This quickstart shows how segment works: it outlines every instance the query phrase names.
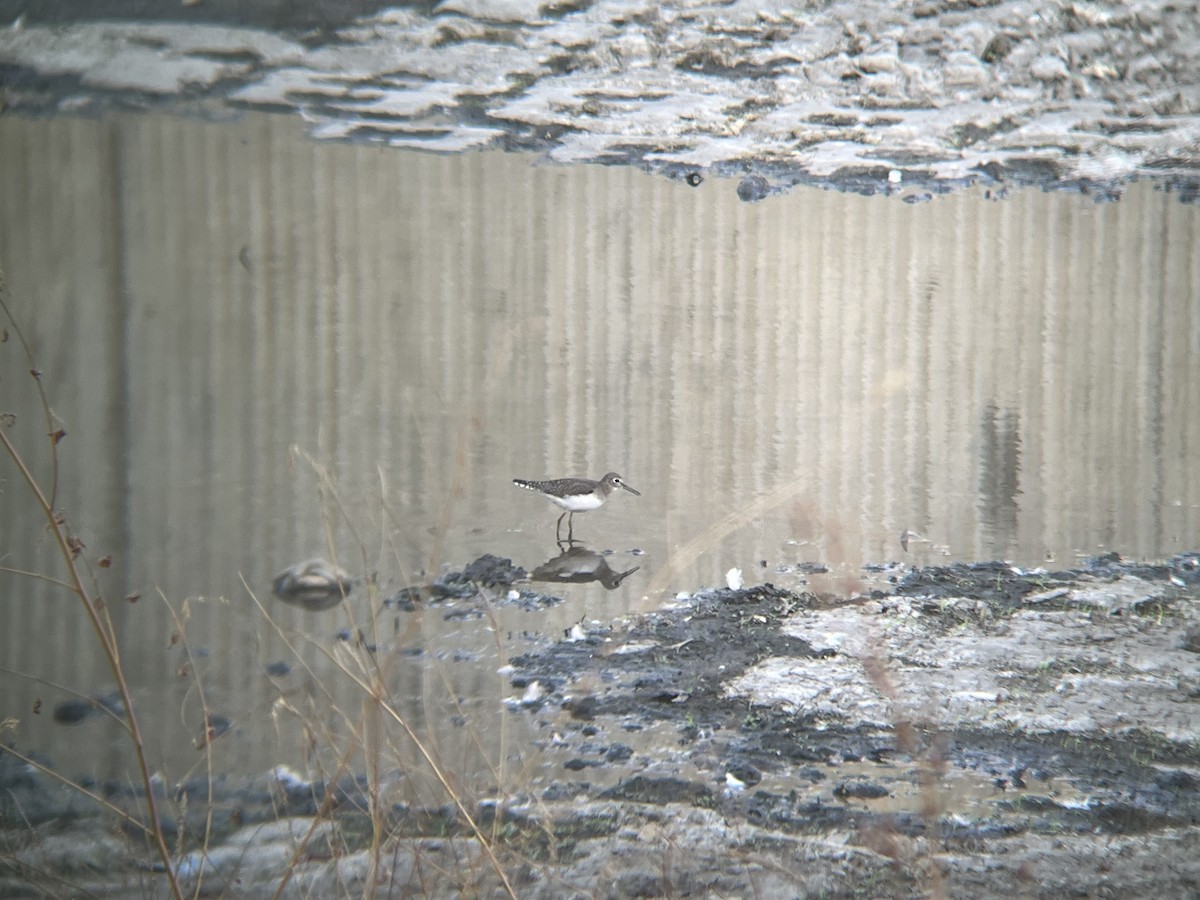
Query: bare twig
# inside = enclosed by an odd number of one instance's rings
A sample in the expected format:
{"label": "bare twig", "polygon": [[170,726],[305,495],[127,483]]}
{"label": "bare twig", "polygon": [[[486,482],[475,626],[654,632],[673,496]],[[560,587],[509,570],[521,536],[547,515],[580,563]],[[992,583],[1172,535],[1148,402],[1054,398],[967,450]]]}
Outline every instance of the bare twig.
{"label": "bare twig", "polygon": [[9,746],[5,745],[2,750],[49,777],[78,792],[111,811],[128,824],[149,836],[152,830],[124,810],[72,780],[32,758]]}
{"label": "bare twig", "polygon": [[55,507],[58,478],[57,442],[59,438],[41,379],[31,354],[30,348],[5,301],[3,276],[0,272],[0,305],[24,348],[41,401],[48,427],[52,469],[50,492],[46,492],[10,439],[4,428],[0,427],[0,443],[17,468],[46,520],[48,529],[53,536],[69,576],[67,584],[80,601],[115,679],[125,709],[127,729],[145,796],[146,811],[149,819],[148,831],[164,866],[173,895],[179,900],[183,898],[160,821],[149,767],[129,685],[125,677],[115,630],[101,601],[89,591],[84,581],[77,561],[79,542],[68,530],[66,519]]}

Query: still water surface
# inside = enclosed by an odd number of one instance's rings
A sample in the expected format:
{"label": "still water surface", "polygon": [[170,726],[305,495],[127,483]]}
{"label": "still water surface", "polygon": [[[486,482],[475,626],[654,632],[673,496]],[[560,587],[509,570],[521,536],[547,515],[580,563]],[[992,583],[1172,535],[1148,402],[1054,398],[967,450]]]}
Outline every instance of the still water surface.
{"label": "still water surface", "polygon": [[[1131,557],[1161,557],[1196,546],[1200,522],[1200,211],[1146,185],[1133,185],[1119,204],[1025,190],[998,202],[974,190],[920,204],[807,190],[746,205],[728,181],[709,179],[696,188],[622,168],[548,168],[519,155],[434,156],[307,141],[292,121],[262,116],[220,125],[158,117],[0,122],[0,255],[15,316],[31,342],[55,413],[66,427],[58,497],[94,558],[114,557],[100,578],[106,598],[140,593],[137,604],[114,604],[155,761],[175,780],[197,765],[205,704],[234,726],[213,748],[217,770],[261,771],[278,762],[331,769],[374,739],[412,749],[362,712],[360,692],[338,667],[360,663],[336,631],[375,624],[388,679],[409,717],[449,767],[488,784],[539,778],[526,715],[500,712],[512,690],[496,668],[532,645],[530,634],[557,636],[581,618],[611,620],[743,572],[746,581],[841,590],[859,587],[862,563],[1000,559],[1059,567],[1110,549]],[[66,728],[46,713],[72,690],[90,694],[111,682],[75,602],[44,583],[0,573],[4,629],[0,713],[17,717],[20,746],[48,751],[67,772],[121,773],[115,724],[100,717]],[[468,621],[377,610],[379,597],[490,552],[531,570],[557,556],[554,506],[510,483],[513,477],[599,476],[613,469],[639,490],[575,518],[575,536],[627,576],[611,591],[598,582],[548,587],[567,602],[537,614],[508,608]],[[271,576],[287,565],[319,554],[379,583],[376,607],[360,585],[347,609],[305,613],[270,597]],[[4,566],[61,574],[49,542],[10,461],[2,463]],[[0,345],[0,407],[17,412],[13,437],[47,477],[42,423],[16,341]],[[801,574],[814,561],[830,566],[826,577]],[[263,668],[281,660],[292,672],[273,678]]]}

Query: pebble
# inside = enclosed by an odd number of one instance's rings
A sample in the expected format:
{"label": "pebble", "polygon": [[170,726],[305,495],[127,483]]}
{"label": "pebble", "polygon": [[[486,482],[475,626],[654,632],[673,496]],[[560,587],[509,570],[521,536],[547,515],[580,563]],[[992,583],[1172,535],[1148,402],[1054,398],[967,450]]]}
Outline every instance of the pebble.
{"label": "pebble", "polygon": [[770,186],[766,179],[761,176],[751,175],[743,178],[739,183],[737,189],[737,194],[740,199],[746,202],[756,202],[766,197],[770,192]]}
{"label": "pebble", "polygon": [[1030,73],[1039,80],[1049,82],[1069,79],[1069,72],[1065,61],[1054,55],[1044,55],[1034,60],[1030,68]]}
{"label": "pebble", "polygon": [[860,54],[855,58],[855,62],[862,71],[869,73],[894,72],[898,66],[899,60],[894,47],[889,50],[882,50]]}

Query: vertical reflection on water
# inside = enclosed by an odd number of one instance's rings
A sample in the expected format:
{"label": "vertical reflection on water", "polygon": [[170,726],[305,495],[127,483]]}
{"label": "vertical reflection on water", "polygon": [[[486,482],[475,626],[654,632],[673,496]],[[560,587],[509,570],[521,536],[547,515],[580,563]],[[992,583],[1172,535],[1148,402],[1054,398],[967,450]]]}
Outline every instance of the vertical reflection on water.
{"label": "vertical reflection on water", "polygon": [[[1004,552],[1026,562],[1109,546],[1144,555],[1176,548],[1196,514],[1186,460],[1195,456],[1196,212],[1139,186],[1112,207],[1025,192],[997,205],[965,193],[917,208],[887,200],[804,192],[745,205],[711,179],[699,190],[617,169],[538,170],[513,157],[439,159],[304,142],[272,119],[220,127],[148,118],[113,124],[6,125],[7,153],[27,170],[4,187],[13,280],[54,320],[82,323],[75,333],[44,327],[66,397],[85,398],[72,416],[82,431],[121,435],[106,423],[128,419],[123,438],[95,444],[129,469],[99,486],[105,511],[120,507],[138,560],[170,560],[169,594],[187,590],[205,572],[218,595],[242,590],[230,573],[278,567],[315,551],[323,536],[316,507],[331,500],[331,484],[299,483],[306,453],[326,469],[361,520],[337,533],[357,550],[368,532],[371,558],[399,576],[488,549],[545,559],[543,515],[508,491],[508,478],[600,473],[614,467],[649,489],[644,499],[584,520],[592,538],[653,551],[651,570],[727,516],[795,483],[795,494],[713,541],[685,582],[708,581],[748,559],[849,561],[894,556],[900,529],[918,530],[959,558]],[[1015,514],[966,498],[992,495],[972,451],[986,403],[1020,422],[1021,501]],[[85,226],[93,218],[123,221],[119,247]],[[61,191],[46,189],[40,158],[54,160]],[[162,574],[156,565],[132,573],[129,588]],[[60,233],[80,254],[46,252]],[[125,334],[125,348],[94,334]]]}
{"label": "vertical reflection on water", "polygon": [[[1138,263],[1145,273],[1142,280],[1146,293],[1144,299],[1149,327],[1144,353],[1146,373],[1145,384],[1145,437],[1149,458],[1149,474],[1148,496],[1144,501],[1153,511],[1166,508],[1166,470],[1175,466],[1165,458],[1166,400],[1165,366],[1166,350],[1174,324],[1171,320],[1171,303],[1167,292],[1168,284],[1164,271],[1148,271],[1159,266],[1158,251],[1170,249],[1168,239],[1169,217],[1138,223],[1138,240],[1144,243],[1139,248]],[[1163,541],[1163,518],[1155,514],[1148,524],[1152,530],[1151,540],[1158,545]],[[1197,247],[1193,246],[1187,250],[1177,249],[1195,256]]]}
{"label": "vertical reflection on water", "polygon": [[1017,498],[1019,494],[1021,441],[1018,414],[1011,410],[1000,410],[990,403],[982,410],[980,428],[981,451],[980,456],[979,499],[981,523],[988,554],[999,559],[1011,555],[1016,546],[1019,514],[1019,506]]}
{"label": "vertical reflection on water", "polygon": [[[454,696],[480,697],[490,716],[505,687],[495,674],[503,640],[459,666],[452,654],[494,634],[559,633],[582,615],[610,618],[768,561],[763,580],[796,563],[1006,557],[1028,564],[1112,547],[1128,555],[1160,555],[1193,545],[1200,525],[1196,462],[1200,449],[1200,213],[1138,184],[1115,206],[1029,191],[992,204],[973,191],[919,205],[807,190],[746,205],[718,178],[695,188],[623,169],[534,167],[518,156],[435,157],[305,141],[286,120],[258,117],[218,126],[160,118],[28,121],[4,119],[1,135],[0,216],[3,260],[70,436],[63,447],[62,504],[82,523],[87,546],[122,557],[104,577],[106,594],[142,589],[145,600],[127,610],[136,676],[152,690],[161,721],[178,721],[184,694],[178,649],[162,647],[174,624],[155,594],[190,604],[189,636],[214,693],[247,701],[243,723],[270,716],[276,693],[262,669],[290,652],[249,598],[256,591],[286,633],[301,633],[312,685],[334,684],[347,707],[355,694],[336,664],[351,651],[331,636],[346,624],[341,608],[321,617],[271,604],[268,578],[284,566],[320,552],[393,591],[446,561],[461,566],[485,551],[510,557],[530,571],[554,559],[554,509],[512,487],[510,479],[619,471],[643,492],[576,519],[576,533],[605,557],[587,560],[598,582],[558,581],[569,602],[500,624],[388,611],[398,663],[389,671],[414,721],[442,722]],[[39,586],[4,578],[6,659],[53,682],[90,684],[105,677],[71,611]],[[5,548],[30,569],[55,568],[37,521],[5,496]],[[238,745],[246,759],[274,760],[303,730],[291,719]],[[29,708],[35,688],[5,682],[6,709]],[[28,377],[0,344],[0,388]],[[163,752],[192,753],[191,735],[162,730]],[[352,611],[369,619],[365,590],[354,593]],[[37,411],[12,399],[21,423],[37,421]],[[896,536],[910,529],[925,536],[901,548]],[[17,437],[32,449],[45,437],[31,430]],[[447,730],[442,743],[459,751],[461,734]]]}

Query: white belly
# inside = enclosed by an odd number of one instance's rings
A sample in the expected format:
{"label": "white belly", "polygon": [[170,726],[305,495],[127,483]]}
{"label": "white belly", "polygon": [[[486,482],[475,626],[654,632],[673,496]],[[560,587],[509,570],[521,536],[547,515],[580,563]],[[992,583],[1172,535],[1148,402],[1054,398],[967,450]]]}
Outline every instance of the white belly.
{"label": "white belly", "polygon": [[603,500],[594,494],[575,496],[565,498],[549,497],[556,505],[573,512],[582,512],[596,509],[602,505]]}

